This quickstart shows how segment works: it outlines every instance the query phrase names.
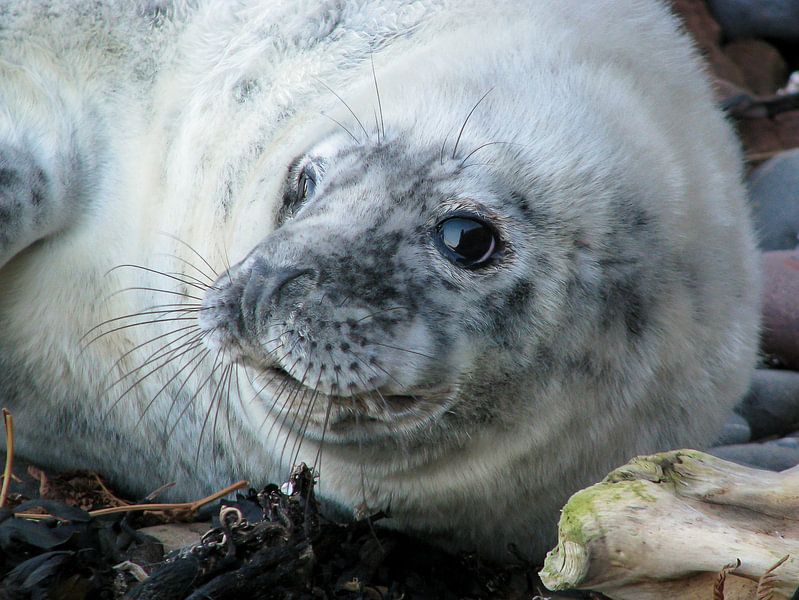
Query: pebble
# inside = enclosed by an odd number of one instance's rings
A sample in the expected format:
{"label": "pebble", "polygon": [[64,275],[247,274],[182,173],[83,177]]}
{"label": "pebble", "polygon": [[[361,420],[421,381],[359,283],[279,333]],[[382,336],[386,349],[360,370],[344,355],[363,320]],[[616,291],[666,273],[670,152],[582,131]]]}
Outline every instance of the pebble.
{"label": "pebble", "polygon": [[197,523],[181,523],[163,524],[140,528],[137,532],[149,535],[162,544],[165,554],[185,547],[191,545],[199,544],[203,535],[211,528],[211,522],[201,522]]}
{"label": "pebble", "polygon": [[776,94],[780,88],[786,85],[789,75],[788,65],[777,48],[765,41],[754,39],[741,39],[732,41],[723,47],[723,52],[740,70],[746,84],[746,88],[756,95],[763,96],[771,96]]}
{"label": "pebble", "polygon": [[793,438],[783,438],[783,439],[765,443],[755,443],[723,446],[712,448],[707,452],[717,457],[745,466],[772,471],[783,471],[799,464],[799,441],[792,446],[781,444],[786,439],[796,440]]}
{"label": "pebble", "polygon": [[717,440],[713,445],[718,446],[740,444],[744,444],[750,441],[751,437],[751,429],[747,421],[741,415],[733,413],[724,426]]}
{"label": "pebble", "polygon": [[749,182],[749,196],[761,249],[766,251],[795,249],[799,243],[799,148],[782,152],[765,162],[752,173]]}
{"label": "pebble", "polygon": [[711,11],[720,25],[725,35],[730,38],[760,37],[785,41],[794,43],[799,42],[799,3],[795,0],[707,0]]}
{"label": "pebble", "polygon": [[765,252],[762,257],[763,287],[762,322],[761,350],[776,361],[782,367],[799,370],[799,250],[783,251]]}
{"label": "pebble", "polygon": [[747,422],[751,430],[752,440],[776,435],[782,436],[798,429],[799,419],[799,372],[765,369],[757,369],[755,373],[748,393],[736,410]]}

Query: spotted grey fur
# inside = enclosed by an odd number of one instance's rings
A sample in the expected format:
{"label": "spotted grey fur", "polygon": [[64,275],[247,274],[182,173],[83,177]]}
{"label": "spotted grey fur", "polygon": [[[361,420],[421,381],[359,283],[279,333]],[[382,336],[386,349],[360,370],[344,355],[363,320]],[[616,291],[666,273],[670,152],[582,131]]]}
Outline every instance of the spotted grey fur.
{"label": "spotted grey fur", "polygon": [[[714,102],[690,43],[659,0],[531,1],[362,0],[74,2],[70,0],[0,1],[0,399],[16,416],[18,453],[48,467],[97,469],[134,495],[176,480],[172,497],[196,497],[244,476],[258,483],[282,478],[294,460],[317,465],[326,503],[351,514],[390,508],[392,526],[501,559],[510,542],[536,559],[553,539],[558,509],[569,494],[637,453],[705,444],[746,387],[755,357],[759,294],[753,238],[743,197],[737,146]],[[447,219],[479,220],[494,243],[483,262],[457,264],[440,236]],[[304,199],[298,189],[312,171],[315,183]]]}

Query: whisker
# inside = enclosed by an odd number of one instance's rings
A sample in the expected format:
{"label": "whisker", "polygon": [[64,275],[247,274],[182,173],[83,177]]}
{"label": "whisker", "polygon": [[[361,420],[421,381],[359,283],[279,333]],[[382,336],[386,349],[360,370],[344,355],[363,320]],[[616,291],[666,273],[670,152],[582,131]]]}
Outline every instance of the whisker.
{"label": "whisker", "polygon": [[197,288],[203,291],[210,289],[219,289],[208,285],[189,282],[175,275],[164,272],[151,268],[134,264],[121,264],[114,267],[107,272],[109,273],[122,268],[132,268],[163,276],[187,285]]}
{"label": "whisker", "polygon": [[452,127],[446,134],[441,146],[439,154],[440,161],[440,165],[444,165],[445,155],[445,147],[448,140],[451,134],[455,127]]}
{"label": "whisker", "polygon": [[357,324],[365,320],[373,317],[379,314],[396,310],[409,310],[408,307],[402,306],[391,307],[386,309],[382,309],[369,314],[365,316],[360,319],[356,320]]}
{"label": "whisker", "polygon": [[[364,508],[369,509],[369,507],[366,496],[366,474],[363,460],[360,460],[359,467],[361,482],[362,500]],[[366,520],[372,537],[375,541],[380,552],[384,552],[383,544],[381,542],[378,536],[371,518],[367,518]],[[359,439],[359,456],[363,457],[363,451],[362,444]]]}
{"label": "whisker", "polygon": [[[241,402],[241,390],[239,384],[239,365],[237,362],[231,364],[232,370],[231,379],[230,377],[226,395],[226,405],[230,407],[231,380],[235,380],[236,390],[236,396],[239,402],[239,406],[242,407]],[[226,420],[228,439],[231,447],[236,447],[233,439],[230,414],[228,412]]]}
{"label": "whisker", "polygon": [[[169,305],[165,305],[163,306],[156,306],[143,309],[137,312],[105,320],[89,329],[80,339],[79,342],[81,342],[93,332],[107,324],[134,317],[155,314],[163,314],[173,312],[184,312],[179,310],[169,311],[154,311],[151,309],[166,307]],[[189,307],[183,310],[199,308],[199,305],[187,304],[174,304],[173,307]]]}
{"label": "whisker", "polygon": [[[165,253],[156,253],[155,256],[163,256],[175,259],[183,263],[187,266],[195,270],[199,274],[208,280],[212,284],[215,282],[216,278],[209,275],[191,262],[175,254]],[[187,274],[183,274],[187,276]]]}
{"label": "whisker", "polygon": [[[382,138],[385,143],[385,130],[381,98],[374,65],[373,55],[370,51],[370,58],[372,71],[378,106],[380,118],[380,129],[377,131],[382,131]],[[378,143],[380,143],[380,139],[378,136]]]}
{"label": "whisker", "polygon": [[[213,285],[213,282],[209,284],[195,276],[187,273],[175,272],[165,272],[166,275],[175,276],[179,276],[187,278],[191,282],[195,283],[197,287],[199,287],[204,290],[212,289],[217,290],[221,289],[217,286]],[[184,282],[190,285],[192,283]]]}
{"label": "whisker", "polygon": [[[278,390],[277,396],[271,407],[271,411],[273,412],[278,400],[277,399],[283,395],[283,392],[290,388],[288,395],[283,402],[280,409],[277,413],[275,420],[268,431],[266,437],[269,438],[275,426],[279,424],[282,429],[288,417],[289,412],[288,410],[284,416],[283,411],[293,405],[293,399],[299,392],[301,387],[296,380],[287,377],[282,380]],[[297,358],[290,368],[293,369],[301,359]],[[282,422],[278,422],[281,415],[283,415]]]}
{"label": "whisker", "polygon": [[[173,360],[177,359],[189,352],[194,350],[200,345],[190,342],[181,345],[172,352],[181,352],[176,356],[174,356],[148,373],[143,377],[128,387],[123,392],[112,404],[108,412],[115,409],[131,390],[155,372]],[[128,373],[106,388],[102,393],[106,394],[125,378],[132,374],[137,372],[145,366],[143,365]],[[152,404],[154,398],[146,406],[142,413],[142,417]],[[169,352],[164,356],[169,356]]]}
{"label": "whisker", "polygon": [[[289,387],[289,380],[282,380],[274,394],[274,398],[265,415],[264,418],[259,426],[259,432],[263,427],[267,421],[273,414],[278,403],[282,398],[284,391]],[[264,438],[268,439],[276,423],[273,421]],[[257,393],[259,394],[274,380],[276,376],[273,376]],[[276,419],[280,415],[285,407],[285,403],[278,412],[277,410]]]}
{"label": "whisker", "polygon": [[[304,385],[305,380],[310,367],[306,367],[301,380],[297,382],[291,402],[290,410],[287,411],[281,424],[281,429],[286,429],[286,424],[290,415],[293,414],[291,424],[288,428],[288,432],[294,432],[297,419],[300,411],[294,410],[294,404],[296,400],[300,407],[308,390]],[[288,434],[285,438],[279,457],[278,464],[283,464],[283,460],[289,437]],[[296,399],[302,391],[302,398]]]}
{"label": "whisker", "polygon": [[[206,423],[211,411],[213,410],[214,416],[211,427],[211,433],[212,441],[211,445],[212,451],[212,460],[216,466],[217,455],[216,454],[216,444],[212,442],[215,439],[219,414],[222,404],[222,396],[224,389],[232,368],[230,363],[223,368],[219,381],[212,394],[208,409],[206,412],[206,419],[201,430],[200,437],[202,441]],[[198,448],[197,460],[199,458],[199,446]]]}
{"label": "whisker", "polygon": [[333,400],[332,397],[327,399],[327,402],[320,440],[313,465],[316,472],[320,474],[320,484],[322,480],[321,475],[323,451],[328,426],[333,404]]}
{"label": "whisker", "polygon": [[467,160],[474,154],[480,150],[487,147],[495,145],[507,145],[524,146],[523,144],[512,142],[496,141],[485,143],[479,146],[467,154],[461,162],[458,168],[463,168]]}
{"label": "whisker", "polygon": [[130,323],[126,325],[121,325],[119,326],[99,334],[86,344],[89,346],[101,338],[116,332],[133,327],[138,327],[141,325],[151,325],[154,323],[168,323],[180,321],[196,321],[197,317],[177,317],[170,319],[153,319],[149,321],[142,321],[138,323]]}
{"label": "whisker", "polygon": [[[186,369],[199,358],[204,354],[206,355],[211,351],[203,348],[205,347],[201,344],[196,344],[185,353],[187,353],[199,349],[175,374],[171,376],[149,401],[142,411],[139,423],[147,412],[152,406],[156,400],[180,375]],[[168,422],[168,418],[171,413],[171,408],[165,422]]]}
{"label": "whisker", "polygon": [[[383,396],[381,392],[376,387],[368,391],[373,400],[375,392],[377,394],[384,410],[388,411],[389,407],[388,403]],[[360,372],[356,372],[356,375],[366,389],[369,387],[369,383]],[[357,360],[359,360],[368,367],[370,368],[368,364],[362,359],[356,355],[354,355]]]}
{"label": "whisker", "polygon": [[231,263],[226,249],[223,244],[222,248],[222,252],[225,266],[226,267],[225,272],[231,285],[233,284],[231,273]]}
{"label": "whisker", "polygon": [[[395,383],[405,392],[409,391],[406,385],[402,383],[398,380],[389,372],[384,368],[377,362],[369,364],[369,368],[371,368],[373,372],[377,372],[375,370],[379,370],[392,380]],[[413,400],[419,402],[415,395],[408,393],[407,395]]]}
{"label": "whisker", "polygon": [[364,133],[367,139],[369,138],[369,134],[361,121],[347,102],[329,86],[323,81],[315,77],[313,78],[322,85],[336,97],[347,109],[356,121]]}
{"label": "whisker", "polygon": [[[194,403],[205,386],[213,377],[222,365],[219,361],[222,351],[221,349],[217,351],[211,370],[208,374],[202,381],[199,387],[196,389],[184,408],[178,416],[175,421],[167,436],[168,440],[172,435],[180,420],[186,412]],[[208,418],[208,413],[206,413],[198,443],[198,449],[197,460],[199,457],[199,451],[202,445],[203,432]]]}
{"label": "whisker", "polygon": [[[273,413],[276,406],[277,406],[278,400],[289,385],[293,386],[296,382],[288,377],[283,377],[279,386],[275,399],[270,407],[270,408],[261,425],[261,428],[272,411]],[[265,437],[268,439],[271,435],[273,429],[277,423],[278,419],[285,407],[285,403],[278,412],[275,420],[270,427]],[[298,357],[287,370],[292,370],[299,361]],[[290,354],[291,350],[288,350],[283,357],[284,358]],[[279,376],[276,373],[271,380],[272,381]]]}
{"label": "whisker", "polygon": [[[195,326],[192,326],[194,331],[189,331],[176,340],[170,341],[164,344],[148,355],[143,363],[123,375],[110,385],[108,389],[110,389],[131,375],[140,371],[151,364],[176,353],[185,348],[198,342],[204,338],[208,333],[201,330]],[[189,339],[182,342],[176,347],[172,347],[176,342],[185,337],[189,337]]]}
{"label": "whisker", "polygon": [[137,345],[120,356],[113,364],[109,370],[107,376],[116,369],[117,366],[128,356],[137,350],[158,340],[176,334],[174,333],[187,332],[182,334],[177,338],[171,340],[166,344],[162,346],[152,354],[146,358],[146,360],[152,357],[156,353],[188,336],[194,335],[197,330],[197,325],[189,325],[166,333],[162,334]]}
{"label": "whisker", "polygon": [[[173,356],[169,357],[166,361],[152,369],[132,383],[119,397],[116,401],[117,404],[120,401],[131,391],[137,386],[152,375],[160,370],[168,364],[194,350],[200,345],[199,341]],[[122,381],[131,375],[140,371],[145,365],[143,365],[126,374],[121,378],[109,386],[105,391],[106,393]],[[168,356],[173,352],[180,350],[185,347],[182,346],[159,358],[159,359]],[[151,364],[157,359],[154,359],[148,362]]]}
{"label": "whisker", "polygon": [[164,232],[160,233],[181,244],[187,248],[199,258],[210,270],[217,279],[219,275],[216,271],[204,257],[193,247],[189,244],[183,240],[171,234]]}
{"label": "whisker", "polygon": [[113,297],[119,294],[130,291],[149,291],[153,292],[171,294],[195,300],[202,303],[203,298],[198,297],[185,293],[172,290],[166,290],[157,288],[141,287],[135,286],[137,287],[127,287],[113,293],[108,297]]}
{"label": "whisker", "polygon": [[296,450],[293,446],[290,454],[292,466],[298,462],[301,449],[314,407],[319,394],[318,390],[322,375],[321,370],[316,381],[313,388],[313,392],[300,425],[300,432],[297,443],[295,441]]}
{"label": "whisker", "polygon": [[435,360],[435,357],[416,351],[395,346],[387,344],[381,343],[371,340],[369,340],[369,344],[380,346],[399,351],[417,355],[433,360]]}
{"label": "whisker", "polygon": [[[213,351],[207,348],[200,351],[199,359],[197,355],[187,363],[188,366],[193,360],[197,360],[197,363],[191,370],[173,395],[169,411],[167,413],[164,423],[165,427],[168,425],[170,416],[179,398],[182,391],[191,379],[196,371],[211,352]],[[177,420],[172,429],[168,432],[164,428],[164,437],[168,439],[177,424]],[[185,412],[185,408],[181,415]]]}
{"label": "whisker", "polygon": [[[292,406],[292,421],[287,430],[294,434],[294,441],[292,445],[292,449],[288,455],[288,464],[289,468],[294,467],[293,450],[303,434],[303,424],[308,410],[308,406],[303,412],[302,407],[305,401],[306,396],[309,391],[309,388],[302,386],[302,395],[297,399],[296,407]],[[279,461],[282,465],[284,455],[291,435],[286,435],[284,441],[281,451]],[[315,394],[312,394],[311,401],[315,398]],[[300,422],[299,426],[297,425],[298,417]]]}
{"label": "whisker", "polygon": [[321,115],[327,118],[336,124],[348,134],[356,143],[361,143],[352,132],[339,121],[324,112],[320,112]]}
{"label": "whisker", "polygon": [[140,322],[125,325],[117,327],[99,334],[86,344],[87,346],[92,344],[104,336],[133,327],[158,323],[164,323],[186,321],[196,321],[196,317],[174,317],[176,318],[164,319],[156,319]]}
{"label": "whisker", "polygon": [[474,112],[477,108],[488,95],[492,92],[494,88],[491,88],[481,97],[473,107],[468,114],[461,127],[454,146],[452,155],[451,159],[455,159],[459,143],[466,126],[470,118]]}

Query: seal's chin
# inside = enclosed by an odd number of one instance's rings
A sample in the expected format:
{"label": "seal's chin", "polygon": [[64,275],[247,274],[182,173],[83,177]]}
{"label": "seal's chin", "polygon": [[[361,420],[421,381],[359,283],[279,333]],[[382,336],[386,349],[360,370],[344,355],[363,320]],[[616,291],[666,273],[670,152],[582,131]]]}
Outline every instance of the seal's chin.
{"label": "seal's chin", "polygon": [[392,394],[377,388],[369,390],[353,390],[349,395],[339,395],[320,389],[318,382],[310,381],[299,381],[280,367],[260,365],[250,376],[250,383],[256,391],[256,402],[282,426],[300,430],[304,436],[332,442],[349,442],[412,434],[427,426],[444,412],[452,403],[453,394],[451,388],[415,389],[406,394]]}

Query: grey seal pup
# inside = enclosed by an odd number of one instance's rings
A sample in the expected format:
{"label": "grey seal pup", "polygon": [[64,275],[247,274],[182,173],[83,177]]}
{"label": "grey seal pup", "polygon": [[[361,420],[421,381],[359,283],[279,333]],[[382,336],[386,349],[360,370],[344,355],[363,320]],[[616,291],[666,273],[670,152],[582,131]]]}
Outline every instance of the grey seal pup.
{"label": "grey seal pup", "polygon": [[240,478],[279,480],[300,460],[318,468],[324,501],[352,514],[388,508],[392,527],[501,559],[510,543],[537,559],[553,540],[558,509],[570,494],[636,454],[708,443],[747,386],[756,356],[760,299],[755,246],[743,193],[738,144],[715,105],[696,52],[663,1],[648,0],[449,2],[444,0],[115,2],[13,1],[0,7],[0,396],[16,417],[18,453],[51,468],[93,468],[136,495],[175,480],[174,497],[195,497]]}

